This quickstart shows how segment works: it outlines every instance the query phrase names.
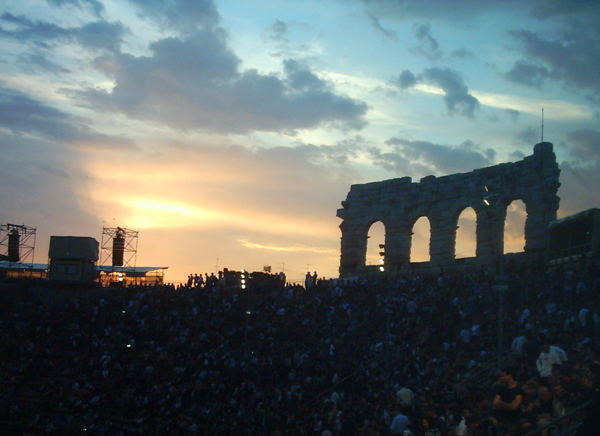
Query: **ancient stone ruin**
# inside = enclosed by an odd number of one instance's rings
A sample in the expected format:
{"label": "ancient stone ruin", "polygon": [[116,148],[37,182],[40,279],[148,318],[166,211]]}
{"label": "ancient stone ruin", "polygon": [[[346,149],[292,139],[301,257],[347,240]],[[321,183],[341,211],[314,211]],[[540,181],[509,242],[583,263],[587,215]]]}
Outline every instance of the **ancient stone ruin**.
{"label": "ancient stone ruin", "polygon": [[475,170],[469,173],[455,174],[442,177],[429,176],[422,178],[419,183],[413,183],[410,177],[399,178],[370,183],[353,185],[337,214],[343,221],[340,226],[342,234],[341,247],[340,276],[345,277],[359,275],[368,270],[365,266],[368,230],[373,223],[380,221],[385,225],[385,272],[399,272],[410,263],[411,242],[413,225],[421,216],[429,218],[431,233],[429,252],[431,266],[446,267],[455,264],[456,229],[459,216],[465,208],[472,207],[476,214],[476,257],[479,263],[493,264],[503,253],[504,224],[507,207],[513,200],[522,200],[526,207],[527,217],[525,225],[525,254],[540,256],[547,251],[549,233],[548,224],[555,220],[558,207],[559,170],[551,142],[542,142],[535,145],[533,154],[518,162],[501,164]]}

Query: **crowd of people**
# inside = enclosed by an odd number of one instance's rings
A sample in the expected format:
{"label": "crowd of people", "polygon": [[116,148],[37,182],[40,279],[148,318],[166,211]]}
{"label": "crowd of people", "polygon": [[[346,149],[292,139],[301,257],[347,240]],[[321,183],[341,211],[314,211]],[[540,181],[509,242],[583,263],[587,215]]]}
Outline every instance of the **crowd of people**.
{"label": "crowd of people", "polygon": [[20,283],[0,285],[0,323],[1,421],[4,428],[19,434],[57,434],[84,432],[89,434],[310,435],[486,435],[521,434],[552,421],[596,396],[600,331],[599,269],[575,264],[550,271],[539,266],[508,269],[501,313],[495,275],[484,270],[458,274],[419,275],[353,280],[311,280],[309,287],[287,284],[277,275],[261,274],[243,290],[237,282],[208,278],[201,282],[192,275],[185,287],[161,286],[112,289],[59,289]]}

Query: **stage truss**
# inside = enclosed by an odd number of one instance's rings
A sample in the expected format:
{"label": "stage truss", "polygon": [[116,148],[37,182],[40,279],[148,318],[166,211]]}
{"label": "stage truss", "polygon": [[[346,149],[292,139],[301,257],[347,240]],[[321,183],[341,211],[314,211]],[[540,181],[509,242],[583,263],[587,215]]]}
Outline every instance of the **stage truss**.
{"label": "stage truss", "polygon": [[135,267],[137,259],[138,231],[133,230],[122,227],[116,227],[112,228],[104,227],[102,235],[101,250],[100,265],[112,265],[113,257],[113,241],[120,236],[124,239],[123,254],[123,267]]}
{"label": "stage truss", "polygon": [[19,225],[7,223],[0,226],[0,259],[5,260],[9,260],[10,255],[11,241],[10,243],[11,234],[18,235],[18,244],[17,260],[11,260],[25,264],[33,265],[34,259],[34,253],[36,238],[36,228],[23,225]]}

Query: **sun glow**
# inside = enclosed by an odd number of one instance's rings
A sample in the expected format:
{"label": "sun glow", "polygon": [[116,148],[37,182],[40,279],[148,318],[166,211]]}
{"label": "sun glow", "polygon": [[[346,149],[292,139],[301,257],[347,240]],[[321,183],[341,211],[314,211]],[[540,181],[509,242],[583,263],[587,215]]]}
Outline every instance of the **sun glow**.
{"label": "sun glow", "polygon": [[111,201],[124,208],[125,220],[128,226],[142,229],[150,228],[237,228],[274,234],[289,234],[319,236],[332,236],[336,231],[327,226],[317,226],[313,223],[305,222],[291,217],[262,214],[251,211],[210,209],[188,204],[168,201],[161,199],[153,199],[127,196],[114,199]]}

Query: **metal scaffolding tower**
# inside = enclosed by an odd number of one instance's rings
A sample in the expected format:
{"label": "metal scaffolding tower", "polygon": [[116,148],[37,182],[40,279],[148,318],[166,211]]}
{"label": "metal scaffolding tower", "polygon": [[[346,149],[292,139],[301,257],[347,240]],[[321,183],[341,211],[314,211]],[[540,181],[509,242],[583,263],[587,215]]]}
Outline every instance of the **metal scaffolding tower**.
{"label": "metal scaffolding tower", "polygon": [[102,235],[101,250],[100,265],[109,265],[123,267],[135,267],[137,259],[138,231],[133,230],[122,227],[116,227],[112,228],[104,227]]}
{"label": "metal scaffolding tower", "polygon": [[0,226],[0,260],[4,260],[12,262],[18,262],[32,265],[34,260],[34,253],[36,238],[36,228],[23,225],[19,225],[7,223]]}

